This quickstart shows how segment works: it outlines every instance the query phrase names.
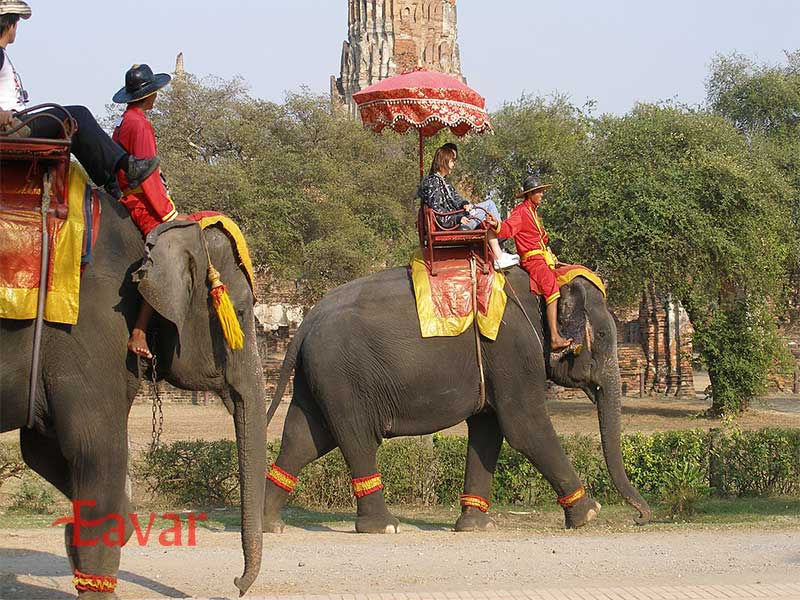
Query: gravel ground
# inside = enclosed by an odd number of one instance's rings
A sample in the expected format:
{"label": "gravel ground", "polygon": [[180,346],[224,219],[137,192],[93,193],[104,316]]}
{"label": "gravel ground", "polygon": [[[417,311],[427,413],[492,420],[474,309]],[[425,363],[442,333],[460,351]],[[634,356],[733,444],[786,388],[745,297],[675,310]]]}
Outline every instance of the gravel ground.
{"label": "gravel ground", "polygon": [[[750,530],[718,528],[664,532],[637,528],[615,533],[591,531],[538,533],[505,527],[491,533],[457,534],[438,526],[404,524],[400,535],[359,535],[352,533],[352,523],[339,523],[328,526],[290,527],[282,536],[265,536],[265,557],[260,575],[249,595],[383,593],[524,589],[711,584],[726,585],[798,583],[800,579],[800,529]],[[196,547],[164,548],[157,545],[126,547],[123,552],[118,593],[122,598],[185,597],[189,596],[236,597],[232,579],[241,573],[242,561],[239,533],[199,530]],[[59,599],[71,597],[72,590],[61,530],[4,530],[0,547],[0,597],[10,600]]]}

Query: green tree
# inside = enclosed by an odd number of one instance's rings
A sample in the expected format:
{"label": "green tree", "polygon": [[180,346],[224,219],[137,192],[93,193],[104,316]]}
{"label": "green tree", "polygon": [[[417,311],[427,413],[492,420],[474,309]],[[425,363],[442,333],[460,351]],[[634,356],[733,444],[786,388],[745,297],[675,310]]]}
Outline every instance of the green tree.
{"label": "green tree", "polygon": [[[787,53],[785,64],[777,65],[760,64],[739,54],[717,56],[712,64],[710,75],[706,83],[708,102],[712,110],[730,119],[747,138],[757,151],[767,157],[784,173],[795,190],[791,201],[795,239],[800,239],[800,50]],[[795,308],[800,308],[800,244],[795,244],[795,250],[790,257],[791,282],[787,279]]]}
{"label": "green tree", "polygon": [[535,172],[558,185],[563,179],[564,172],[573,170],[571,166],[583,156],[588,139],[590,120],[581,110],[569,103],[566,97],[556,96],[550,99],[526,95],[515,102],[507,103],[491,116],[495,132],[493,135],[474,136],[469,139],[459,157],[460,171],[479,197],[493,197],[500,206],[509,211],[517,202],[514,198],[525,175]]}
{"label": "green tree", "polygon": [[760,391],[778,348],[774,317],[781,305],[781,287],[786,278],[786,260],[797,247],[787,207],[793,193],[784,171],[725,118],[708,112],[673,106],[639,105],[622,118],[609,115],[593,118],[560,97],[549,100],[526,96],[492,114],[496,135],[472,140],[460,157],[465,178],[483,195],[492,195],[509,208],[522,176],[535,169],[554,184],[541,211],[556,251],[564,261],[584,263],[600,271],[609,282],[612,303],[637,301],[646,285],[667,290],[686,307],[696,331],[695,341],[712,379],[714,412],[734,412],[746,408],[750,399]]}
{"label": "green tree", "polygon": [[765,156],[755,150],[726,119],[706,112],[671,106],[640,105],[622,118],[604,116],[592,126],[590,151],[568,177],[563,190],[550,205],[549,223],[565,233],[565,255],[582,258],[599,267],[612,283],[612,295],[633,300],[647,283],[669,290],[684,305],[695,328],[697,347],[708,369],[713,391],[713,413],[734,412],[746,409],[751,399],[763,389],[764,379],[779,349],[775,332],[775,310],[780,306],[788,256],[796,249],[788,206],[793,192],[784,175]]}

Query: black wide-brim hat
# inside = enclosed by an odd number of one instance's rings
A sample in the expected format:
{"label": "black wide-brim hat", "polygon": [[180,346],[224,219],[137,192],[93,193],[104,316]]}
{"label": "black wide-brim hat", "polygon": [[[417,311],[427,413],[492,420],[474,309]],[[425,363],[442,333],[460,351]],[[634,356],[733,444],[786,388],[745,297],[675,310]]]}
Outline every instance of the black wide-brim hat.
{"label": "black wide-brim hat", "polygon": [[147,64],[135,64],[126,72],[125,81],[125,87],[121,88],[112,98],[114,103],[125,104],[138,101],[156,92],[167,85],[171,80],[171,75],[164,73],[154,74],[151,69]]}
{"label": "black wide-brim hat", "polygon": [[529,175],[524,180],[522,186],[523,190],[516,195],[515,198],[523,198],[526,194],[550,188],[553,184],[542,184],[537,176],[533,175]]}

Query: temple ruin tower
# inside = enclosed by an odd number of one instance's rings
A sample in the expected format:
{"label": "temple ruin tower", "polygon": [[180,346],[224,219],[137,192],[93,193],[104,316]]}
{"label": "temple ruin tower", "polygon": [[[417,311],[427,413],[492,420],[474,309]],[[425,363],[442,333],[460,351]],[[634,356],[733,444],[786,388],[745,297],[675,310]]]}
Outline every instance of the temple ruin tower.
{"label": "temple ruin tower", "polygon": [[182,52],[179,52],[176,58],[175,75],[175,79],[181,80],[185,78],[184,58]]}
{"label": "temple ruin tower", "polygon": [[457,43],[456,0],[348,0],[348,39],[343,43],[340,76],[331,76],[331,99],[334,107],[345,107],[351,115],[356,116],[356,109],[352,98],[353,94],[380,80],[419,66],[453,75],[462,79],[459,48]]}

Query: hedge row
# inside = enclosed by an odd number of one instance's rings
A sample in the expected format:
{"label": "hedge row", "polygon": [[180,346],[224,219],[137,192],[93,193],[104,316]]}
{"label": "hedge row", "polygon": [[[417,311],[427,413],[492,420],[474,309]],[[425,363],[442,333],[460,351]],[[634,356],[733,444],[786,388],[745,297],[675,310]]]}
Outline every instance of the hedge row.
{"label": "hedge row", "polygon": [[[622,442],[623,459],[631,481],[645,497],[681,506],[682,498],[698,498],[708,496],[768,496],[800,494],[800,429],[763,429],[756,431],[687,430],[624,436]],[[196,506],[228,505],[238,503],[236,444],[230,441],[210,442],[199,440],[176,442],[145,454],[135,467],[135,477],[153,493],[167,501]],[[384,483],[387,502],[395,504],[455,504],[462,489],[467,438],[436,436],[429,438],[405,438],[384,443],[378,451],[378,464]],[[308,466],[302,471],[289,503],[308,507],[341,508],[354,506],[350,485],[350,474],[338,449]],[[504,444],[499,459],[492,489],[492,503],[506,505],[531,505],[554,502],[554,492],[541,476],[521,454]],[[599,440],[584,434],[561,437],[562,444],[588,490],[602,503],[618,503],[622,501],[614,489],[604,463]],[[279,442],[269,443],[269,464],[277,455]]]}

